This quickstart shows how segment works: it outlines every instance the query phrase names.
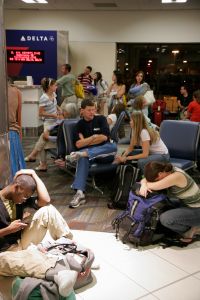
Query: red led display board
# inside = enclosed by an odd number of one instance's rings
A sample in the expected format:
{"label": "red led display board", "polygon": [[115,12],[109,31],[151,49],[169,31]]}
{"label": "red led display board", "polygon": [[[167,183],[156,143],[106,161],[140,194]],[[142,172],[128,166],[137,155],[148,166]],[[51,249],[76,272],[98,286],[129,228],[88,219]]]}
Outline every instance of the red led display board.
{"label": "red led display board", "polygon": [[12,49],[7,49],[7,62],[10,63],[44,63],[44,51],[42,50],[34,50]]}

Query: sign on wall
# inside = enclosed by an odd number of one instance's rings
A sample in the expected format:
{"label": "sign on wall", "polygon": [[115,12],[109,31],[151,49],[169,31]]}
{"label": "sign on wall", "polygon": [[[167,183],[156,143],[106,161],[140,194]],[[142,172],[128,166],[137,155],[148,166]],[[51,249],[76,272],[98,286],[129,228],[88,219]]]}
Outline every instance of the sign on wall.
{"label": "sign on wall", "polygon": [[9,76],[16,79],[19,78],[19,79],[28,76],[32,76],[33,78],[34,84],[40,84],[41,78],[46,77],[57,78],[57,31],[27,30],[6,30],[7,62],[7,71]]}

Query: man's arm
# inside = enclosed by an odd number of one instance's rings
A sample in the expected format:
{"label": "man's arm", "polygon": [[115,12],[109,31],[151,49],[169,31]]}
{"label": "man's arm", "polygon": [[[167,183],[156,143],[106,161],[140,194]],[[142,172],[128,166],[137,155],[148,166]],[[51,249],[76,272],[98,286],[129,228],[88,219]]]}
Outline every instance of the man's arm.
{"label": "man's arm", "polygon": [[89,146],[101,144],[103,142],[107,141],[108,139],[108,137],[102,134],[95,134],[87,138],[81,138],[76,142],[76,146],[78,149]]}
{"label": "man's arm", "polygon": [[30,169],[23,169],[19,171],[18,171],[15,176],[16,178],[19,175],[24,174],[31,175],[35,181],[36,183],[37,189],[37,193],[38,197],[37,204],[39,207],[42,207],[50,203],[50,197],[48,192],[44,184],[40,178],[38,176],[34,170]]}

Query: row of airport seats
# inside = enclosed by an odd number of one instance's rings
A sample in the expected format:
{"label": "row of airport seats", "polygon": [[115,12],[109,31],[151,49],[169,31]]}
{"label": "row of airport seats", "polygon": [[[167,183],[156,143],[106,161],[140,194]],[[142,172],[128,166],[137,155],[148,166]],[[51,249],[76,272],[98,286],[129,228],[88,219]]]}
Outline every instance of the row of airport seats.
{"label": "row of airport seats", "polygon": [[[186,171],[195,167],[199,158],[200,161],[199,137],[200,139],[200,123],[188,121],[174,120],[164,120],[161,124],[160,131],[160,135],[162,139],[166,145],[169,151],[170,157],[170,161],[173,165],[182,169]],[[110,172],[116,172],[117,164],[112,164],[113,156],[109,156],[98,162],[96,161],[91,165],[89,173],[91,180],[91,185],[96,189],[103,194],[103,191],[96,185],[95,176],[99,174],[104,174]],[[63,123],[63,129],[65,144],[66,151],[66,155],[76,150],[73,141],[73,137],[75,128],[78,119],[72,120],[65,120]],[[118,143],[118,135],[117,133],[120,125],[123,121],[125,117],[125,113],[123,111],[118,119],[116,124],[111,132],[111,137],[114,142]],[[68,172],[74,175],[75,167],[77,166],[67,164]]]}

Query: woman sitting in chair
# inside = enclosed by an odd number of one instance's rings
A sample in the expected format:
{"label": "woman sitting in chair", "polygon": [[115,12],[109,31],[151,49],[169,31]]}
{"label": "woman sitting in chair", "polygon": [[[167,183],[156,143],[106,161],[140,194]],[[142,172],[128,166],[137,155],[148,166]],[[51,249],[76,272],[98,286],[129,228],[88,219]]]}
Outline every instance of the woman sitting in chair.
{"label": "woman sitting in chair", "polygon": [[[130,125],[132,129],[132,135],[129,147],[125,150],[123,154],[115,157],[115,162],[120,163],[125,163],[129,161],[137,160],[138,167],[140,168],[143,173],[144,167],[149,161],[161,161],[168,162],[170,157],[168,151],[167,147],[161,139],[158,132],[148,126],[145,119],[144,114],[140,111],[136,111],[132,113],[131,118]],[[141,149],[138,151],[133,151],[135,146],[141,146]]]}

